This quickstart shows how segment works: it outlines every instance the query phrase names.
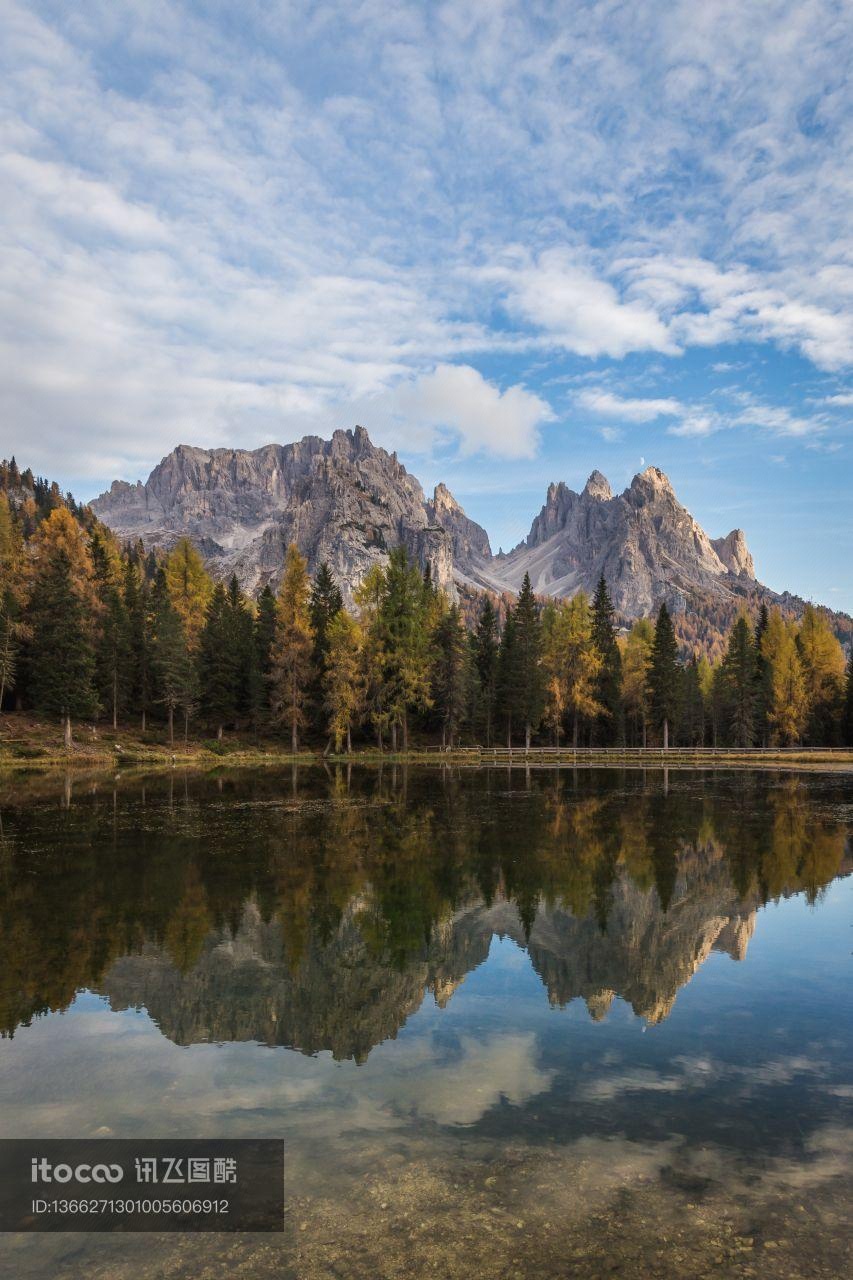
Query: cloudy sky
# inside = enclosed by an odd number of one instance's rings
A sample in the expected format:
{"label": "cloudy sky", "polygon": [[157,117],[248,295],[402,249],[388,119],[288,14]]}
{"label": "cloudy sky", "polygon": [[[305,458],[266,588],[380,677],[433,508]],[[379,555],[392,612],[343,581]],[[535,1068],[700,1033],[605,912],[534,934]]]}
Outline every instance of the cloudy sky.
{"label": "cloudy sky", "polygon": [[429,485],[442,478],[504,548],[523,537],[553,478],[578,486],[596,466],[620,489],[645,463],[659,464],[712,536],[744,526],[764,581],[853,610],[853,381],[853,105],[846,72],[853,58],[852,0],[562,0],[471,0],[458,4],[373,0],[205,0],[0,0],[0,434],[0,450],[89,498],[116,477],[141,478],[176,444],[254,446],[361,423]]}

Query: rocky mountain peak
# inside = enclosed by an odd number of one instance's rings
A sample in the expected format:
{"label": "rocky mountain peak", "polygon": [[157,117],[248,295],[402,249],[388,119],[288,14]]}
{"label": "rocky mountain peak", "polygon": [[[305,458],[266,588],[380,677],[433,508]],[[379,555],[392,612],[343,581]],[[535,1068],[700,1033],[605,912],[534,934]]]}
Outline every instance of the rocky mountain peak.
{"label": "rocky mountain peak", "polygon": [[666,495],[675,497],[673,486],[665,473],[657,467],[652,465],[647,467],[644,471],[634,476],[630,487],[630,491],[654,495]]}
{"label": "rocky mountain peak", "polygon": [[590,497],[606,501],[612,498],[612,491],[609,482],[603,474],[596,469],[590,475],[584,488],[583,493]]}
{"label": "rocky mountain peak", "polygon": [[754,580],[755,574],[753,558],[748,548],[745,535],[743,530],[736,528],[723,538],[713,539],[711,543],[720,559],[729,571],[741,577]]}
{"label": "rocky mountain peak", "polygon": [[667,476],[654,465],[637,474],[624,492],[614,496],[604,474],[594,469],[580,494],[561,481],[553,482],[525,540],[509,553],[493,556],[487,532],[466,513],[445,484],[437,484],[430,499],[393,453],[373,444],[366,429],[335,430],[330,439],[310,435],[287,445],[270,444],[255,450],[179,446],[156,466],[145,483],[119,481],[92,503],[93,511],[122,538],[167,548],[188,535],[201,549],[213,573],[223,578],[234,572],[249,593],[279,581],[287,545],[295,540],[313,572],[326,559],[340,583],[347,603],[370,565],[385,563],[392,548],[401,545],[452,595],[459,584],[516,593],[527,571],[537,594],[566,598],[581,589],[590,594],[603,573],[618,611],[627,618],[650,613],[664,600],[682,610],[693,599],[733,599],[756,575],[742,529],[712,540],[679,501]]}

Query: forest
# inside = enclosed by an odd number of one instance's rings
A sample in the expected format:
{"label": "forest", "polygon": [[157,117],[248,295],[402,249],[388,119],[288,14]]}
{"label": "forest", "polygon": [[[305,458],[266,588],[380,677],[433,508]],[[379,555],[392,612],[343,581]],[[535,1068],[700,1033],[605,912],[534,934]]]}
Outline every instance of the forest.
{"label": "forest", "polygon": [[738,747],[853,746],[853,665],[821,610],[808,604],[799,620],[767,607],[737,617],[719,662],[681,650],[667,606],[626,628],[619,626],[603,578],[591,600],[581,592],[569,600],[538,600],[526,578],[517,599],[505,602],[484,594],[469,628],[459,609],[399,547],[366,574],[348,611],[329,565],[321,564],[312,580],[298,548],[289,546],[278,594],[268,586],[250,600],[236,581],[214,582],[196,548],[185,537],[167,552],[120,544],[88,508],[10,460],[0,463],[0,709],[27,710],[64,723],[66,743],[71,744],[73,722],[127,724],[162,732],[170,744],[193,729],[219,739],[229,731],[285,740],[294,753],[306,748],[351,752],[354,742],[399,752],[416,745],[731,746]]}

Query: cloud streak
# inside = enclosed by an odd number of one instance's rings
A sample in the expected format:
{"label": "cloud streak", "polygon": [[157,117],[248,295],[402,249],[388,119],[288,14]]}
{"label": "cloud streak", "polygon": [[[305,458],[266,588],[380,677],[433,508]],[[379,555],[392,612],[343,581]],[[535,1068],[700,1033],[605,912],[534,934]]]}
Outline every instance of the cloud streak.
{"label": "cloud streak", "polygon": [[[528,457],[554,411],[526,369],[656,356],[675,371],[688,351],[736,343],[769,344],[836,373],[853,362],[853,250],[849,230],[853,137],[842,72],[853,50],[849,25],[834,0],[767,0],[760,31],[745,6],[714,0],[699,13],[685,0],[666,8],[642,0],[629,11],[612,0],[568,11],[559,3],[456,6],[278,3],[244,6],[239,23],[181,0],[142,4],[0,0],[6,37],[0,57],[3,206],[0,216],[0,401],[8,451],[27,440],[33,466],[97,478],[140,473],[176,442],[247,445],[348,424],[341,416],[367,403],[396,428],[400,448],[427,451],[440,439],[464,454]],[[612,422],[651,423],[683,400],[666,394],[584,407]],[[811,434],[816,418],[793,412],[764,425],[779,434]],[[719,417],[702,411],[669,427],[696,436],[719,429]],[[738,426],[760,426],[750,406],[742,406]],[[518,362],[512,376],[494,374],[497,359]]]}

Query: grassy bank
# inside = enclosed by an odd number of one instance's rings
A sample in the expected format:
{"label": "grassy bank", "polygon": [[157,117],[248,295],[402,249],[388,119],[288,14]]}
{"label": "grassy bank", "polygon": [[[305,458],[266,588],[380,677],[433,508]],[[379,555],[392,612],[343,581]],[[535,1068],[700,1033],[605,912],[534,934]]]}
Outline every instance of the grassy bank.
{"label": "grassy bank", "polygon": [[534,747],[528,752],[522,749],[464,747],[450,751],[431,744],[418,744],[408,752],[381,752],[367,745],[348,756],[324,755],[321,747],[310,747],[294,757],[285,739],[230,733],[220,740],[198,736],[176,738],[172,746],[161,724],[143,733],[138,727],[76,725],[71,750],[64,747],[62,726],[27,715],[9,714],[0,718],[0,769],[37,768],[147,767],[184,766],[206,769],[221,765],[253,767],[297,763],[356,763],[368,765],[405,763],[481,767],[499,767],[575,765],[583,766],[699,768],[714,767],[824,767],[853,768],[853,750],[798,749],[757,751],[670,749],[585,749]]}

